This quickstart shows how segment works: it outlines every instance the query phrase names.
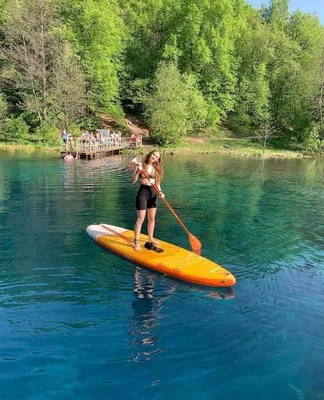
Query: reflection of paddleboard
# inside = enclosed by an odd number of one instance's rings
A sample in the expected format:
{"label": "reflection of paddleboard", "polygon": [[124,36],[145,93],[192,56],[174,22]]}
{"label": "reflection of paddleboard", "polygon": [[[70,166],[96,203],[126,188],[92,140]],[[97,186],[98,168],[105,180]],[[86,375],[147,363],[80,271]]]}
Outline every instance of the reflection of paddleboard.
{"label": "reflection of paddleboard", "polygon": [[[224,300],[227,299],[233,299],[235,296],[234,289],[232,288],[228,288],[224,289],[217,289],[220,291],[215,291],[215,289],[207,296],[216,299]],[[227,290],[229,291],[226,291]]]}
{"label": "reflection of paddleboard", "polygon": [[220,287],[226,287],[233,286],[236,282],[235,277],[225,269],[209,260],[195,254],[175,245],[159,240],[159,246],[165,250],[161,253],[146,249],[144,246],[148,239],[146,235],[141,234],[140,239],[141,251],[134,250],[133,245],[134,231],[110,225],[103,224],[89,225],[86,230],[91,238],[104,247],[126,258],[147,268],[181,280],[196,284]]}

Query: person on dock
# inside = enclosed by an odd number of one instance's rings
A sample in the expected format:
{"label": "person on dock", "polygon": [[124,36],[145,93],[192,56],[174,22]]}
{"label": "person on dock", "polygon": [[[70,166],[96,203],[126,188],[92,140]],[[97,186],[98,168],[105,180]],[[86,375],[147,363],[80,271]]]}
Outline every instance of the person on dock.
{"label": "person on dock", "polygon": [[74,139],[71,133],[67,133],[67,150],[71,151],[75,151],[74,144],[75,146]]}
{"label": "person on dock", "polygon": [[116,141],[118,146],[121,146],[122,136],[121,132],[119,130],[116,134]]}
{"label": "person on dock", "polygon": [[91,132],[90,135],[89,146],[89,150],[91,151],[96,149],[97,145],[96,137],[94,132]]}
{"label": "person on dock", "polygon": [[99,148],[101,147],[101,133],[98,131],[95,132],[96,147]]}
{"label": "person on dock", "polygon": [[130,147],[136,148],[137,146],[137,138],[134,133],[132,133],[130,139]]}
{"label": "person on dock", "polygon": [[82,134],[80,138],[80,142],[81,142],[84,149],[86,149],[89,147],[90,135],[91,134],[87,131],[89,130],[85,130]]}
{"label": "person on dock", "polygon": [[113,146],[116,146],[116,133],[113,131],[112,130],[111,137],[111,142]]}
{"label": "person on dock", "polygon": [[68,145],[68,134],[66,128],[64,128],[61,133],[61,138],[65,146],[65,147],[67,151]]}
{"label": "person on dock", "polygon": [[140,251],[141,249],[139,242],[140,232],[147,212],[148,222],[147,230],[148,232],[148,242],[151,248],[159,245],[154,239],[155,218],[157,209],[156,201],[157,199],[157,194],[152,185],[156,185],[159,192],[160,197],[165,198],[160,185],[163,178],[163,162],[160,153],[156,150],[149,152],[146,156],[143,163],[137,163],[132,176],[132,183],[135,184],[140,177],[141,181],[141,185],[136,196],[136,201],[137,217],[134,229],[134,246],[135,250]]}

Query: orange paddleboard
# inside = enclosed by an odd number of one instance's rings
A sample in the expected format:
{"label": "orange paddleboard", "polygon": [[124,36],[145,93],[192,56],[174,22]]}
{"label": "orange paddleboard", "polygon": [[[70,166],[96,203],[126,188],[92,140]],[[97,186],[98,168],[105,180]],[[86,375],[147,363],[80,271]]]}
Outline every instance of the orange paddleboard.
{"label": "orange paddleboard", "polygon": [[133,262],[155,271],[171,277],[195,284],[218,287],[229,287],[235,285],[236,281],[235,277],[223,267],[207,259],[175,245],[159,240],[159,245],[164,251],[160,253],[153,250],[148,250],[144,246],[148,239],[146,235],[141,234],[140,239],[141,251],[134,250],[133,245],[134,231],[110,225],[104,224],[89,225],[86,230],[90,237],[102,246],[121,256],[126,258]]}

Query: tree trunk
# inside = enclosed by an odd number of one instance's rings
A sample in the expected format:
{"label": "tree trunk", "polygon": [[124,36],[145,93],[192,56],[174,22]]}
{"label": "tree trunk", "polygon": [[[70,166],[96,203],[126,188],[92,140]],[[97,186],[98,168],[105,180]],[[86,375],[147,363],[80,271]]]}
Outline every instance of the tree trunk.
{"label": "tree trunk", "polygon": [[45,121],[47,116],[47,81],[46,72],[47,74],[46,68],[45,39],[44,27],[45,21],[45,11],[43,7],[41,10],[40,16],[41,22],[41,49],[42,71],[42,113],[43,121]]}

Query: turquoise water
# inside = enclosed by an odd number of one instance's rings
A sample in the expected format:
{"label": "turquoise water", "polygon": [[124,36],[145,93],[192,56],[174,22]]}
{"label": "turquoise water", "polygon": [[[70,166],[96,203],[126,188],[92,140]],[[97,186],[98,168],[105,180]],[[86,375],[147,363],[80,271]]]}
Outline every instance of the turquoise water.
{"label": "turquoise water", "polygon": [[[203,255],[223,265],[236,276],[238,282],[233,291],[197,287],[146,271],[96,245],[85,233],[86,226],[97,221],[128,227],[135,223],[134,199],[137,187],[130,185],[129,156],[118,156],[86,162],[77,160],[66,164],[62,160],[18,155],[10,156],[0,153],[0,299],[1,303],[0,348],[0,399],[62,400],[127,399],[257,399],[268,400],[298,399],[298,390],[302,390],[308,399],[324,397],[324,210],[323,161],[305,160],[252,160],[208,155],[165,157],[165,178],[163,189],[168,199],[190,230],[203,244]],[[158,214],[156,236],[189,249],[187,237],[168,210],[160,203]]]}

